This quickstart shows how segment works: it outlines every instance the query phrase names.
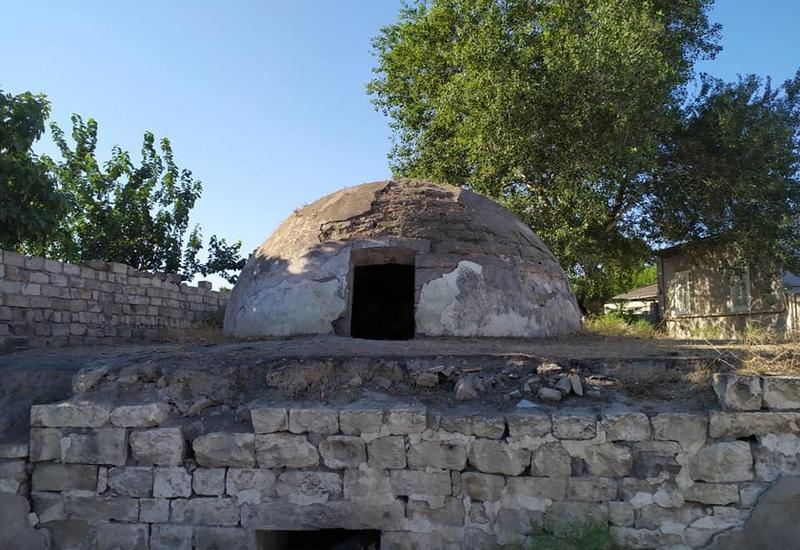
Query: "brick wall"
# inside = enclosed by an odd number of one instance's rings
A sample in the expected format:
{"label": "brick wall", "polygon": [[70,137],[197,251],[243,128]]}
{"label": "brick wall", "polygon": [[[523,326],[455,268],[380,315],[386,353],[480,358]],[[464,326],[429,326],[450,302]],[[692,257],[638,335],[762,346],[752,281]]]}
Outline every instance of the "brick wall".
{"label": "brick wall", "polygon": [[163,329],[183,329],[217,312],[227,304],[228,294],[212,291],[210,282],[200,281],[198,288],[178,283],[175,275],[144,273],[124,264],[95,261],[79,266],[38,257],[23,256],[9,251],[0,251],[0,350],[42,346],[90,343],[105,339],[149,338],[163,336]]}

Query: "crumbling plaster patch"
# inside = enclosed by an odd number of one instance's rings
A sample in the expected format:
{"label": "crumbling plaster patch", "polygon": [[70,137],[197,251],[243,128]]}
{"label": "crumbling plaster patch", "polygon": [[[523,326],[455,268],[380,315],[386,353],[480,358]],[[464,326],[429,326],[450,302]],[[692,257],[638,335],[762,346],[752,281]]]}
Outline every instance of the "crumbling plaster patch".
{"label": "crumbling plaster patch", "polygon": [[515,273],[515,265],[485,267],[475,262],[465,260],[459,262],[454,270],[428,282],[422,288],[416,312],[416,326],[419,333],[434,336],[452,335],[457,336],[482,336],[493,337],[514,336],[521,337],[547,334],[550,329],[567,331],[579,328],[574,321],[574,304],[567,298],[562,298],[547,281],[538,281],[539,290],[530,291]]}

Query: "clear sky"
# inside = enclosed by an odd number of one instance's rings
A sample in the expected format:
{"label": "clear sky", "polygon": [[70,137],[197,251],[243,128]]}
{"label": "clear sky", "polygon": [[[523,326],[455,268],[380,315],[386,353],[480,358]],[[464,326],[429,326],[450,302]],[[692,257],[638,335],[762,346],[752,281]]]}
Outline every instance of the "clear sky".
{"label": "clear sky", "polygon": [[[254,248],[295,208],[342,187],[388,177],[389,128],[383,116],[374,111],[364,90],[374,64],[369,43],[380,27],[395,20],[400,0],[236,0],[222,1],[92,0],[3,0],[0,28],[0,88],[7,92],[33,91],[47,93],[53,105],[53,118],[67,131],[71,112],[99,120],[101,151],[105,154],[115,144],[136,152],[146,129],[171,139],[179,167],[189,167],[204,184],[204,193],[193,214],[193,222],[202,225],[206,238],[213,233],[243,242],[245,254]],[[772,76],[777,82],[791,77],[800,66],[800,0],[718,0],[711,17],[723,25],[722,51],[715,61],[702,64],[698,69],[729,80],[747,72]],[[39,152],[53,151],[48,138],[36,146]]]}

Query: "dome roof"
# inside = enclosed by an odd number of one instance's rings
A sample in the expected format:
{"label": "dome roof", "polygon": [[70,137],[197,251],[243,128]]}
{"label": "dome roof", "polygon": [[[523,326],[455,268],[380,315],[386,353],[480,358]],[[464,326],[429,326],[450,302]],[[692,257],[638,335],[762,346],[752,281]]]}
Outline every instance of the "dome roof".
{"label": "dome roof", "polygon": [[[542,336],[574,331],[580,328],[580,313],[565,276],[556,259],[538,237],[512,213],[482,195],[454,187],[418,181],[403,180],[368,183],[341,190],[293,212],[249,259],[234,289],[225,316],[225,333],[243,337],[333,333],[349,335],[362,300],[380,301],[381,288],[387,292],[406,287],[400,274],[391,275],[379,268],[358,275],[360,266],[407,265],[412,278],[414,334],[437,336]],[[371,303],[373,316],[381,307],[384,315],[391,315],[391,305]],[[359,288],[368,289],[368,280],[373,298],[359,297]]]}

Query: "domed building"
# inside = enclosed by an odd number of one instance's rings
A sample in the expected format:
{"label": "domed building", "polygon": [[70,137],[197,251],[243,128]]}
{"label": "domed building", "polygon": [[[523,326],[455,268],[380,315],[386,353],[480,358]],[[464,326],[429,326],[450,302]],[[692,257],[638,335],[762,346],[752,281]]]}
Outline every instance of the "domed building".
{"label": "domed building", "polygon": [[250,257],[232,293],[225,316],[224,330],[229,336],[248,337],[328,334],[377,339],[409,339],[419,336],[501,337],[537,337],[569,333],[580,329],[580,313],[564,272],[543,242],[512,213],[482,195],[455,187],[416,181],[379,181],[343,189],[295,211]]}

